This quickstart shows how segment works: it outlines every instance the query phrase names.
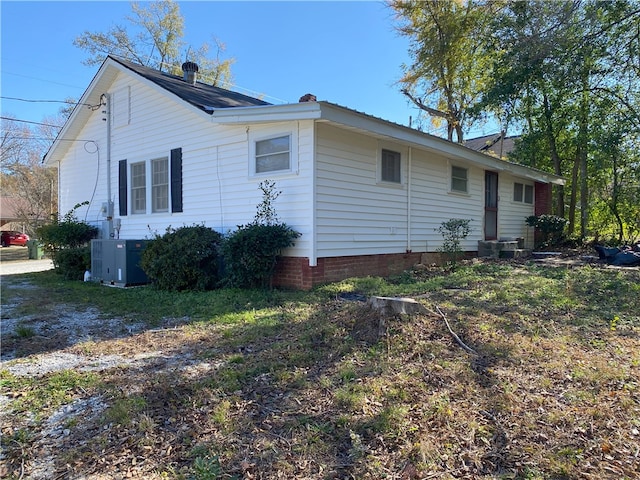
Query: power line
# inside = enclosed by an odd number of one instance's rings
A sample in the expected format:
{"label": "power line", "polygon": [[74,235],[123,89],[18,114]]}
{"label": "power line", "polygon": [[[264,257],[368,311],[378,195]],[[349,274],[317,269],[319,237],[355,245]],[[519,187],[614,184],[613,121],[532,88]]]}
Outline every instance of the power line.
{"label": "power line", "polygon": [[51,127],[56,128],[62,128],[62,126],[47,124],[43,123],[24,120],[17,119],[3,116],[0,116],[0,119],[17,122],[33,124],[38,125]]}
{"label": "power line", "polygon": [[57,103],[76,104],[76,102],[70,101],[48,100],[40,100],[28,99],[18,98],[14,97],[0,96],[0,98],[9,100],[13,100],[25,102],[40,103]]}
{"label": "power line", "polygon": [[101,105],[94,105],[83,103],[71,101],[63,100],[64,101],[56,100],[44,100],[28,99],[13,97],[0,96],[1,99],[11,100],[18,101],[34,103],[63,103],[69,105],[81,105],[86,106],[93,109],[97,109]]}

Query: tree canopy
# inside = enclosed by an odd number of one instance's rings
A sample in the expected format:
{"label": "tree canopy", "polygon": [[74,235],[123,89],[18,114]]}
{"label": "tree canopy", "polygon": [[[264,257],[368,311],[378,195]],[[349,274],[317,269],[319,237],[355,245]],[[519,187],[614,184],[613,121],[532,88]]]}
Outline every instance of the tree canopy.
{"label": "tree canopy", "polygon": [[395,0],[391,4],[398,16],[398,31],[410,38],[411,65],[403,67],[401,89],[423,113],[447,120],[449,140],[455,130],[459,142],[474,123],[492,114],[502,129],[513,128],[522,137],[510,159],[537,168],[553,172],[568,179],[567,186],[555,189],[554,213],[569,219],[568,232],[581,237],[615,236],[620,243],[640,237],[640,142],[640,3],[636,0],[576,0],[561,2],[498,0],[440,0],[427,2]]}
{"label": "tree canopy", "polygon": [[112,54],[159,70],[177,74],[181,74],[181,66],[186,60],[199,64],[199,78],[213,85],[218,86],[231,80],[231,67],[233,59],[221,59],[221,55],[225,50],[224,44],[214,38],[213,45],[204,42],[200,47],[193,49],[184,41],[184,18],[180,12],[179,4],[171,0],[160,0],[142,5],[136,2],[131,4],[132,14],[126,17],[126,23],[115,25],[106,32],[92,32],[86,31],[74,40],[74,45],[88,52],[88,56],[84,63],[88,65],[94,65],[102,63],[107,55]]}

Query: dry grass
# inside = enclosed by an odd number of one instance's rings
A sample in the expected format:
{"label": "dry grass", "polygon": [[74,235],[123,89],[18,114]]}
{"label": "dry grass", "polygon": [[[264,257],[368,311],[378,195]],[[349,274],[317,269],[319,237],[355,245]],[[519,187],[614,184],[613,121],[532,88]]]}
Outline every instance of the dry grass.
{"label": "dry grass", "polygon": [[[524,264],[473,264],[450,274],[428,269],[415,270],[392,282],[366,278],[329,286],[307,297],[282,297],[276,306],[239,311],[237,320],[184,322],[174,328],[156,328],[119,338],[95,339],[60,348],[96,359],[109,354],[145,361],[99,371],[100,380],[78,373],[61,401],[99,399],[104,408],[65,420],[67,433],[57,440],[52,478],[299,479],[640,479],[640,272],[587,267],[547,268]],[[40,434],[57,405],[27,404],[24,399],[47,390],[51,376],[24,378],[2,373],[11,413],[2,420],[5,477],[18,478],[22,469],[28,473],[49,441]],[[340,292],[412,296],[429,308],[440,305],[457,334],[480,355],[469,355],[456,344],[439,316],[423,315],[386,317],[384,334],[379,336],[380,314],[362,302],[341,299]],[[16,337],[12,343],[29,342],[29,336]]]}

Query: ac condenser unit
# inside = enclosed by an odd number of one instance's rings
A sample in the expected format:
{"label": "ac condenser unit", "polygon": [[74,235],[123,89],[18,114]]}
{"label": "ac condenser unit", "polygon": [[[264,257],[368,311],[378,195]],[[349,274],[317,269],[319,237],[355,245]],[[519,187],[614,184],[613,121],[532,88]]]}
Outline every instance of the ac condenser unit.
{"label": "ac condenser unit", "polygon": [[91,274],[93,280],[105,284],[123,287],[148,283],[147,276],[139,265],[142,253],[149,240],[98,239],[97,239],[91,241],[91,261],[92,269]]}

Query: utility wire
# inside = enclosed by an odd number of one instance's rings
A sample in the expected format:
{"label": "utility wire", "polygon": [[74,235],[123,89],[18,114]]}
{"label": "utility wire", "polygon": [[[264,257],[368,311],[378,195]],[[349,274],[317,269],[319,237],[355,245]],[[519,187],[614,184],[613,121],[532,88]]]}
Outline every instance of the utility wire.
{"label": "utility wire", "polygon": [[18,119],[2,116],[0,116],[0,119],[17,122],[33,124],[38,125],[51,127],[56,128],[62,128],[62,126],[47,124],[43,123],[24,120]]}
{"label": "utility wire", "polygon": [[14,97],[0,96],[1,99],[11,100],[18,101],[34,103],[63,103],[69,105],[79,105],[86,106],[94,110],[98,109],[102,104],[95,105],[77,102],[71,101],[50,100],[28,99]]}

